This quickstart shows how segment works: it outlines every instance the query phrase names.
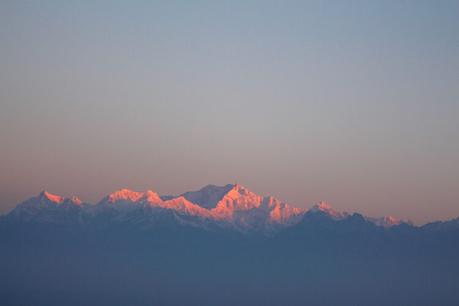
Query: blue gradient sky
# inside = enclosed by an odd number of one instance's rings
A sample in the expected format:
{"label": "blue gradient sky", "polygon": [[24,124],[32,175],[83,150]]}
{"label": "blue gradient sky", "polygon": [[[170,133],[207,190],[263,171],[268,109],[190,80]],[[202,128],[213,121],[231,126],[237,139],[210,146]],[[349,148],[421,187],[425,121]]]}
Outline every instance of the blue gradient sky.
{"label": "blue gradient sky", "polygon": [[0,212],[7,212],[18,202],[44,189],[64,195],[76,194],[86,201],[94,202],[115,188],[126,187],[138,190],[153,189],[163,194],[179,193],[211,183],[224,184],[237,181],[257,193],[270,194],[299,206],[307,207],[320,200],[326,200],[339,210],[356,211],[375,216],[390,214],[420,223],[459,216],[459,1],[330,1],[314,2],[294,1],[186,1],[180,2],[116,1],[0,1]]}

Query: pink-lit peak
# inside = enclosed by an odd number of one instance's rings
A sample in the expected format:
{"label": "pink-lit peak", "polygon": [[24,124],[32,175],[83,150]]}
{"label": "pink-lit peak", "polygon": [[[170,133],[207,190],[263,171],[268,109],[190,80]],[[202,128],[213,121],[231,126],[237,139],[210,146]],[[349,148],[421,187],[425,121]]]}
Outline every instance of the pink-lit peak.
{"label": "pink-lit peak", "polygon": [[134,202],[138,201],[138,200],[144,196],[144,193],[131,190],[123,188],[123,189],[118,190],[108,195],[108,198],[109,202],[115,202],[121,200],[128,200]]}
{"label": "pink-lit peak", "polygon": [[255,194],[243,186],[236,183],[237,184],[234,184],[232,188],[227,192],[225,197],[229,198],[234,199],[238,198],[242,196],[256,196]]}
{"label": "pink-lit peak", "polygon": [[60,196],[47,192],[49,191],[43,190],[40,194],[39,196],[40,198],[48,200],[55,203],[62,203],[64,200],[64,198]]}
{"label": "pink-lit peak", "polygon": [[109,203],[114,203],[120,201],[131,202],[136,203],[145,201],[151,203],[158,203],[162,202],[160,196],[155,192],[151,190],[148,190],[144,192],[139,192],[124,188],[111,193],[103,200]]}
{"label": "pink-lit peak", "polygon": [[146,190],[148,191],[144,192],[142,198],[149,202],[156,203],[162,202],[162,201],[159,195],[155,192],[151,190]]}
{"label": "pink-lit peak", "polygon": [[39,198],[43,200],[49,201],[56,204],[60,204],[68,202],[75,205],[80,205],[83,203],[82,202],[78,197],[74,196],[70,198],[65,198],[61,196],[53,194],[45,190],[39,194]]}

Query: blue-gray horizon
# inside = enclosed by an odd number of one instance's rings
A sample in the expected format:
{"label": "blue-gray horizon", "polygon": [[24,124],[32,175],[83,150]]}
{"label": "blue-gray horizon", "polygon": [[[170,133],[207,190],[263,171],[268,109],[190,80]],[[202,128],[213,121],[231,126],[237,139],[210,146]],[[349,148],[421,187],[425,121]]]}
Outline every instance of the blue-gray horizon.
{"label": "blue-gray horizon", "polygon": [[370,216],[394,215],[420,224],[459,216],[459,32],[459,5],[458,1],[352,2],[251,2],[213,1],[115,2],[2,1],[0,5],[0,206],[0,214],[8,213],[18,203],[45,189],[64,196],[76,195],[91,204],[116,189],[154,190],[164,194],[178,194],[210,184],[222,185],[238,181],[260,195],[270,195],[303,208],[325,200],[341,211],[357,211]]}

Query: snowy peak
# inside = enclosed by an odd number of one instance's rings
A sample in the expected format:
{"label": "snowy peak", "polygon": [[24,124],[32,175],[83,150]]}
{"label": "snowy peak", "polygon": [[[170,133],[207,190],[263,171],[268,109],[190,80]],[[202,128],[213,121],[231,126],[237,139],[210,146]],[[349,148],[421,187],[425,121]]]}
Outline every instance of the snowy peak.
{"label": "snowy peak", "polygon": [[16,218],[25,222],[33,221],[40,222],[64,223],[69,221],[68,216],[78,214],[83,208],[82,202],[76,197],[66,198],[46,191],[42,191],[37,196],[30,198],[16,206],[16,207],[10,214],[12,218]]}
{"label": "snowy peak", "polygon": [[150,205],[154,205],[163,202],[159,196],[156,192],[150,190],[143,192],[139,192],[124,188],[116,191],[108,195],[103,199],[96,205],[96,209],[101,212],[106,210],[110,211],[114,209],[120,212],[129,212],[136,209],[138,207],[142,207]]}
{"label": "snowy peak", "polygon": [[159,195],[156,192],[149,190],[145,192],[144,191],[142,198],[144,200],[149,203],[158,203],[162,202],[162,200]]}
{"label": "snowy peak", "polygon": [[224,186],[208,185],[196,191],[192,191],[182,194],[182,196],[191,202],[196,204],[204,208],[209,209],[216,207],[217,203],[235,186],[231,184],[228,184]]}
{"label": "snowy peak", "polygon": [[64,200],[64,198],[58,195],[53,194],[45,190],[43,190],[38,196],[39,201],[49,201],[58,204],[58,203],[62,203]]}
{"label": "snowy peak", "polygon": [[387,227],[385,228],[390,227],[402,224],[404,221],[401,220],[392,216],[383,216],[385,217],[375,218],[370,218],[372,217],[365,218],[369,221],[373,223],[378,226]]}
{"label": "snowy peak", "polygon": [[322,201],[317,204],[314,205],[311,209],[311,211],[316,211],[327,212],[334,212],[334,209],[327,203]]}
{"label": "snowy peak", "polygon": [[262,197],[254,193],[243,186],[238,184],[233,184],[235,185],[229,185],[233,187],[226,193],[222,200],[227,199],[227,200],[231,200],[245,202],[258,202]]}
{"label": "snowy peak", "polygon": [[118,190],[110,194],[106,197],[106,201],[110,203],[114,203],[118,201],[125,201],[136,202],[141,198],[142,198],[144,194],[142,192],[138,192],[128,189],[123,188],[123,189]]}
{"label": "snowy peak", "polygon": [[[321,212],[331,217],[336,220],[343,219],[350,216],[347,212],[339,212],[337,211],[327,203],[323,202],[320,202],[314,206],[308,211],[314,213]],[[381,226],[387,228],[398,225],[399,225],[405,222],[392,216],[386,216],[378,218],[369,217],[365,217],[361,216],[366,220],[378,226]]]}
{"label": "snowy peak", "polygon": [[210,211],[206,209],[189,201],[183,196],[181,196],[165,201],[155,206],[163,208],[171,209],[181,213],[193,216],[198,216],[204,218],[210,218]]}
{"label": "snowy peak", "polygon": [[28,203],[28,205],[36,205],[38,206],[43,205],[47,206],[48,205],[80,205],[83,203],[82,202],[78,197],[74,196],[67,198],[57,195],[51,193],[45,190],[41,191],[39,195],[30,199],[23,203]]}
{"label": "snowy peak", "polygon": [[237,200],[243,198],[247,198],[251,199],[255,201],[262,197],[260,197],[246,188],[238,184],[228,184],[223,186],[209,185],[206,186],[197,191],[187,192],[181,195],[191,202],[195,203],[204,208],[211,209],[216,208],[218,204],[225,200]]}
{"label": "snowy peak", "polygon": [[267,207],[270,212],[269,217],[270,222],[282,224],[288,224],[295,223],[299,221],[301,216],[305,213],[305,209],[294,207],[286,203],[284,203],[273,197],[270,196],[263,199],[263,204]]}
{"label": "snowy peak", "polygon": [[78,197],[74,196],[72,196],[72,197],[68,199],[72,204],[79,205],[83,204],[83,203]]}
{"label": "snowy peak", "polygon": [[293,207],[273,197],[269,196],[264,197],[254,193],[243,186],[238,184],[227,185],[228,191],[211,211],[212,216],[218,220],[223,220],[240,230],[270,231],[281,226],[292,225],[300,221],[301,217],[304,213],[303,209]]}
{"label": "snowy peak", "polygon": [[233,219],[235,212],[246,211],[252,210],[257,208],[261,205],[263,198],[260,196],[250,191],[241,185],[236,184],[234,185],[229,185],[232,187],[228,191],[223,197],[211,211],[217,219],[226,219],[228,220]]}
{"label": "snowy peak", "polygon": [[[294,207],[280,201],[272,197],[263,197],[251,191],[245,187],[239,184],[229,184],[222,186],[208,185],[196,191],[192,191],[182,194],[182,197],[193,204],[188,211],[199,215],[203,217],[210,218],[218,222],[223,222],[236,227],[241,230],[250,229],[254,226],[260,228],[270,225],[282,225],[291,224],[299,221],[300,217],[304,214],[304,209]],[[161,197],[168,202],[177,198],[169,197]]]}
{"label": "snowy peak", "polygon": [[333,218],[334,219],[341,219],[349,215],[346,213],[342,213],[335,210],[332,206],[325,202],[322,201],[312,207],[309,211],[310,212],[314,213],[319,212],[323,213]]}
{"label": "snowy peak", "polygon": [[123,202],[121,203],[138,203],[142,202],[157,203],[162,201],[159,195],[155,192],[151,190],[148,190],[144,192],[139,192],[124,188],[116,191],[106,196],[100,203],[106,203],[111,204]]}
{"label": "snowy peak", "polygon": [[244,205],[239,208],[253,208],[250,204],[251,203],[255,204],[255,206],[259,206],[261,202],[262,197],[261,196],[254,193],[243,186],[238,184],[233,184],[235,185],[229,185],[233,187],[225,194],[225,195],[222,199],[223,202],[224,200],[231,201],[236,201],[236,203],[243,204],[248,204],[250,205]]}

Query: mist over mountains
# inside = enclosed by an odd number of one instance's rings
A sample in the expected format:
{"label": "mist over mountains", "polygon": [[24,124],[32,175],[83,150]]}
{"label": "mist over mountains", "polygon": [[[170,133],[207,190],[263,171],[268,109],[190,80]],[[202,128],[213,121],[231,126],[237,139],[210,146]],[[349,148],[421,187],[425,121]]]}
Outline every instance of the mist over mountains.
{"label": "mist over mountains", "polygon": [[21,203],[12,212],[0,218],[0,299],[3,305],[278,305],[458,305],[459,298],[459,219],[416,226],[389,216],[377,218],[337,211],[325,203],[320,203],[309,209],[298,208],[269,196],[260,196],[239,185],[228,184],[224,186],[209,185],[197,191],[186,192],[179,196],[162,196],[153,191],[140,192],[124,189],[109,194],[95,205],[81,202],[77,197],[67,198],[44,192]]}

